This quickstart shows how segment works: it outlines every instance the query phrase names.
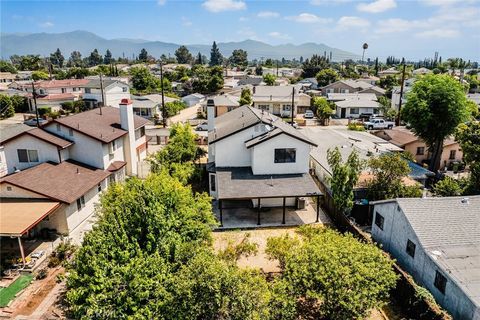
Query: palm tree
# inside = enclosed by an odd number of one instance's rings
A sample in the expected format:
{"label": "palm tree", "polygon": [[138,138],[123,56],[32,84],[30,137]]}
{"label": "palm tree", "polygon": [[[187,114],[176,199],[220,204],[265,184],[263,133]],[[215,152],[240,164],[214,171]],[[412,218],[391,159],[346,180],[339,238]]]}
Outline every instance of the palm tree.
{"label": "palm tree", "polygon": [[362,65],[364,62],[364,58],[365,50],[368,49],[368,44],[366,43],[364,43],[362,47],[363,48],[362,59]]}

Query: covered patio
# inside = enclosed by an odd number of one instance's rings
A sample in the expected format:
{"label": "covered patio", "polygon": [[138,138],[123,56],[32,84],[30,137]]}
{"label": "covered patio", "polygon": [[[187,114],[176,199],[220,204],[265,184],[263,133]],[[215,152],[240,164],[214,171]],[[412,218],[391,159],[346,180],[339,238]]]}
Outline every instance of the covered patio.
{"label": "covered patio", "polygon": [[[297,225],[320,222],[320,217],[323,221],[325,216],[321,211],[320,206],[322,195],[318,187],[309,174],[254,175],[250,167],[238,167],[236,168],[216,168],[216,173],[218,185],[217,190],[217,200],[215,207],[222,228],[233,227],[243,227],[250,226],[253,212],[256,219],[256,226],[288,225]],[[224,213],[228,215],[224,222]],[[307,201],[312,198],[316,201]]]}
{"label": "covered patio", "polygon": [[[21,263],[20,267],[26,268],[29,261],[32,263],[43,255],[39,255],[39,248],[45,247],[45,241],[40,240],[36,237],[29,237],[34,229],[44,220],[48,220],[50,215],[60,207],[61,203],[47,200],[17,199],[2,199],[0,206],[0,233],[2,264],[8,264],[8,258],[21,256]],[[10,263],[15,267],[16,263]],[[41,235],[41,232],[34,232]]]}

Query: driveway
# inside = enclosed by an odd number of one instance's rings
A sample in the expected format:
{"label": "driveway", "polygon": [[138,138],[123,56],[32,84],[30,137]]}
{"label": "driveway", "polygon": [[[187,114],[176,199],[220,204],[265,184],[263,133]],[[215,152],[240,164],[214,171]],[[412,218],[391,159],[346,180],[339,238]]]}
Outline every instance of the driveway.
{"label": "driveway", "polygon": [[186,108],[180,111],[180,113],[170,118],[169,119],[170,124],[179,122],[183,122],[184,123],[191,119],[195,119],[197,116],[197,111],[200,105],[198,104],[191,107]]}

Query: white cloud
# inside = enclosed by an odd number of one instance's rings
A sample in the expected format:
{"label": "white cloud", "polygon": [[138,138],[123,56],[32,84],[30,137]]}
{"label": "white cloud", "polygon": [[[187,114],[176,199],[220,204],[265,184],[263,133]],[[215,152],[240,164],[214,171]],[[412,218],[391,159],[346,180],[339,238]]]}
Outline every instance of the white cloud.
{"label": "white cloud", "polygon": [[421,32],[416,33],[415,36],[421,38],[454,38],[458,37],[461,33],[457,30],[453,29],[435,29],[433,30],[428,30]]}
{"label": "white cloud", "polygon": [[244,1],[238,0],[207,0],[201,5],[208,11],[216,13],[224,11],[233,11],[242,10],[246,9],[246,4]]}
{"label": "white cloud", "polygon": [[375,29],[375,33],[380,34],[395,33],[404,32],[410,30],[410,29],[415,27],[415,25],[414,21],[410,21],[403,19],[395,18],[391,18],[393,19],[381,20],[377,23],[377,27]]}
{"label": "white cloud", "polygon": [[279,32],[274,31],[276,32],[272,32],[268,33],[268,37],[269,36],[273,38],[285,40],[291,39],[291,38],[288,34],[284,34]]}
{"label": "white cloud", "polygon": [[374,13],[378,13],[386,11],[395,8],[397,5],[395,1],[396,0],[377,0],[370,3],[360,3],[357,7],[358,10],[363,12]]}
{"label": "white cloud", "polygon": [[54,23],[50,21],[45,21],[47,22],[40,23],[39,26],[43,28],[50,28],[54,26]]}
{"label": "white cloud", "polygon": [[161,6],[165,5],[166,1],[167,0],[157,0],[157,4],[160,6]]}
{"label": "white cloud", "polygon": [[246,17],[243,16],[239,18],[239,21],[242,22],[249,21],[249,19],[250,18]]}
{"label": "white cloud", "polygon": [[370,26],[370,22],[367,20],[359,17],[349,16],[343,16],[338,20],[337,24],[340,29],[361,28],[366,28]]}
{"label": "white cloud", "polygon": [[281,15],[277,12],[269,11],[262,11],[257,14],[257,17],[262,18],[275,18],[280,16]]}
{"label": "white cloud", "polygon": [[192,26],[193,23],[187,18],[185,17],[181,17],[182,23],[183,26],[188,27]]}
{"label": "white cloud", "polygon": [[286,17],[287,20],[290,20],[295,21],[301,23],[327,23],[331,20],[329,19],[321,18],[313,14],[307,13],[302,13],[298,15]]}

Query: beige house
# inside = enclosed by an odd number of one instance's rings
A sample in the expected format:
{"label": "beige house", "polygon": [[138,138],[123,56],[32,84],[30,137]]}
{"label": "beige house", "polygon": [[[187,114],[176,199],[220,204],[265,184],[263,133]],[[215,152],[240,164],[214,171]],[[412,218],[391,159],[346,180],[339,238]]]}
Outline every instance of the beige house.
{"label": "beige house", "polygon": [[[406,151],[410,152],[414,157],[417,163],[422,163],[430,159],[431,155],[424,141],[417,137],[409,130],[403,127],[398,127],[391,130],[380,130],[373,133],[377,136],[386,140],[395,145],[400,147]],[[459,145],[454,139],[449,138],[444,141],[442,156],[441,154],[440,169],[442,170],[449,166],[450,163],[455,162],[461,162],[463,158],[463,153]]]}
{"label": "beige house", "polygon": [[322,93],[325,97],[330,93],[354,93],[356,92],[361,93],[374,93],[377,97],[381,96],[385,94],[385,90],[370,83],[365,81],[355,80],[340,80],[323,87],[322,88]]}

